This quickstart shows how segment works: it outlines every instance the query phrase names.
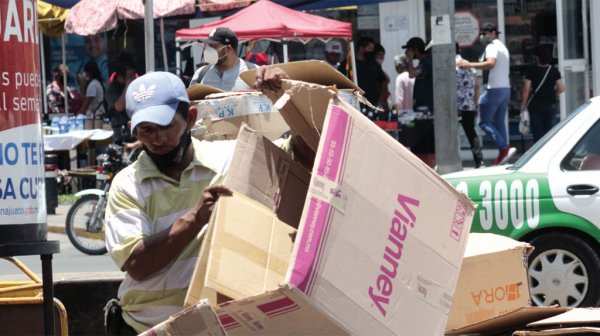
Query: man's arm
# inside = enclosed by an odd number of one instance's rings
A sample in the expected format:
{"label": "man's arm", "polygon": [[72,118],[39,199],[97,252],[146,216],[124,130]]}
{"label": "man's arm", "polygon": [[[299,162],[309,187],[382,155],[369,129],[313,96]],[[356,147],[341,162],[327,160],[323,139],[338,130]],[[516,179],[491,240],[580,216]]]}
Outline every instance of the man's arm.
{"label": "man's arm", "polygon": [[215,185],[205,189],[202,195],[202,199],[197,206],[190,210],[180,217],[168,228],[154,235],[144,239],[135,246],[131,254],[123,266],[123,268],[133,279],[138,281],[163,269],[176,258],[208,222],[215,203],[221,195],[230,196],[232,193],[230,189],[220,185]]}
{"label": "man's arm", "polygon": [[521,110],[525,110],[527,107],[527,103],[529,98],[529,94],[531,86],[531,80],[527,79],[524,79],[522,84],[521,101]]}
{"label": "man's arm", "polygon": [[459,61],[457,64],[460,68],[466,69],[470,68],[484,70],[488,70],[493,69],[496,63],[496,58],[490,57],[488,57],[485,61],[479,62],[471,62],[464,60]]}

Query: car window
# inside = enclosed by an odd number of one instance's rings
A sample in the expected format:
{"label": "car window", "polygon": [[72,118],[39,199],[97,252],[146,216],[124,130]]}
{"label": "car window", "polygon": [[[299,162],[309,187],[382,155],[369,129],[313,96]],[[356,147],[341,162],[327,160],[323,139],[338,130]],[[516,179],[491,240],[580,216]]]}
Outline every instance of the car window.
{"label": "car window", "polygon": [[562,164],[562,168],[566,170],[600,170],[600,121],[595,123],[581,139],[566,157]]}
{"label": "car window", "polygon": [[590,105],[590,102],[587,102],[579,107],[571,113],[564,119],[555,126],[548,132],[539,140],[530,147],[530,149],[523,154],[520,159],[515,162],[512,166],[508,167],[508,169],[518,169],[524,166],[548,141],[566,125],[566,124]]}

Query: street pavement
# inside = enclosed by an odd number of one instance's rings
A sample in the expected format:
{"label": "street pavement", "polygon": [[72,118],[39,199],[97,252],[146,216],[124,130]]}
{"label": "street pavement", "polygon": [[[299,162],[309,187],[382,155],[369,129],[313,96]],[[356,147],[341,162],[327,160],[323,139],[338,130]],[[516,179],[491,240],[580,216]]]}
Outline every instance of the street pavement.
{"label": "street pavement", "polygon": [[[52,263],[53,281],[66,280],[105,279],[123,278],[124,273],[119,270],[108,254],[97,256],[91,256],[83,253],[76,249],[70,242],[65,232],[65,222],[67,214],[71,204],[67,203],[60,203],[56,209],[56,214],[52,215],[47,215],[48,241],[59,241],[60,247],[60,252],[53,255]],[[30,280],[25,274],[10,262],[0,260],[0,281]],[[16,258],[40,278],[42,277],[40,255],[30,255],[28,256],[16,256]]]}

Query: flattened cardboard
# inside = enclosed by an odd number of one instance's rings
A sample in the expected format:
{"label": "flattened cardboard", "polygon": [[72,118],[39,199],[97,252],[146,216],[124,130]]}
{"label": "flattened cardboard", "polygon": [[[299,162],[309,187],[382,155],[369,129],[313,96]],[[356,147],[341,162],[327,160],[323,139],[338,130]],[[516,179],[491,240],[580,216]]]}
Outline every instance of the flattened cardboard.
{"label": "flattened cardboard", "polygon": [[531,245],[503,236],[490,233],[470,233],[458,282],[448,320],[447,329],[456,329],[490,319],[516,309],[530,305],[530,296],[527,269],[527,257],[533,249]]}
{"label": "flattened cardboard", "polygon": [[225,185],[261,203],[274,210],[279,219],[297,229],[299,223],[310,179],[310,172],[293,160],[290,155],[257,132],[243,126],[239,133],[235,149],[228,172],[224,181]]}
{"label": "flattened cardboard", "polygon": [[561,314],[541,320],[533,322],[528,324],[528,326],[533,327],[547,326],[556,325],[576,325],[580,326],[587,325],[600,325],[600,308],[595,308],[591,307],[589,308],[572,308]]}
{"label": "flattened cardboard", "polygon": [[197,304],[183,310],[177,314],[172,316],[167,320],[140,334],[142,336],[190,336],[194,335],[211,336],[225,336],[226,332],[222,327],[219,320],[212,307],[205,299]]}
{"label": "flattened cardboard", "polygon": [[527,331],[519,330],[514,332],[512,336],[550,336],[573,335],[583,335],[600,334],[600,328],[596,327],[569,327],[571,328],[566,328],[548,329],[536,331]]}
{"label": "flattened cardboard", "polygon": [[[268,97],[257,91],[249,91],[245,92],[237,92],[217,93],[205,95],[204,99],[192,102],[192,106],[198,110],[197,123],[206,127],[208,132],[204,135],[204,139],[209,140],[220,140],[235,139],[241,126],[245,124],[258,131],[271,140],[274,140],[280,137],[289,130],[289,128]],[[200,91],[204,88],[197,88],[196,91]],[[202,96],[202,93],[196,93],[197,96]],[[196,89],[197,85],[189,89]]]}
{"label": "flattened cardboard", "polygon": [[216,312],[223,327],[229,336],[242,335],[351,335],[348,331],[330,319],[326,313],[315,308],[306,297],[299,290],[287,285],[283,285],[274,291],[268,291],[261,295],[225,303],[215,307]]}
{"label": "flattened cardboard", "polygon": [[507,313],[503,315],[468,326],[446,331],[446,335],[480,334],[493,333],[497,333],[505,331],[511,331],[523,327],[529,323],[535,321],[560,314],[568,310],[568,308],[554,306],[548,307],[533,307],[522,307]]}
{"label": "flattened cardboard", "polygon": [[199,261],[206,267],[201,272],[197,266],[186,300],[188,304],[204,298],[219,300],[215,295],[219,294],[228,298],[237,299],[259,294],[277,288],[279,283],[283,281],[289,262],[296,230],[277,219],[272,210],[257,202],[239,193],[235,193],[232,197],[222,197],[217,204],[210,222],[210,229],[206,238],[206,245],[202,246]]}
{"label": "flattened cardboard", "polygon": [[[326,62],[319,60],[306,60],[304,61],[300,61],[277,64],[276,66],[285,71],[291,80],[299,81],[327,86],[332,85],[336,86],[339,89],[351,89],[363,95],[364,91],[353,82]],[[253,85],[256,79],[255,73],[256,69],[252,69],[243,72],[238,76],[249,85]]]}

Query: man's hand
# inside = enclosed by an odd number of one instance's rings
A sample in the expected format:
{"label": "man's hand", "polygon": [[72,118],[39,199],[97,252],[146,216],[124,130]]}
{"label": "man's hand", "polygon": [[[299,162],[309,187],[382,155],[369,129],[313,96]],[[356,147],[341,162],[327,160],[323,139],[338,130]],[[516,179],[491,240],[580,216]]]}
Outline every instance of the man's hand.
{"label": "man's hand", "polygon": [[203,191],[201,199],[199,203],[196,207],[195,220],[198,225],[204,226],[209,220],[215,204],[218,200],[220,196],[232,196],[232,191],[228,188],[222,185],[213,185],[208,187]]}
{"label": "man's hand", "polygon": [[256,69],[256,80],[254,86],[257,90],[261,90],[266,89],[274,91],[281,89],[281,79],[290,79],[287,73],[278,67],[274,66],[261,66]]}
{"label": "man's hand", "polygon": [[470,63],[468,61],[464,60],[461,60],[457,62],[457,66],[462,69],[468,69],[470,67]]}

